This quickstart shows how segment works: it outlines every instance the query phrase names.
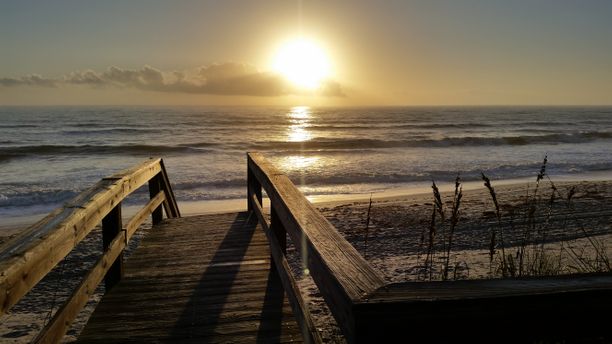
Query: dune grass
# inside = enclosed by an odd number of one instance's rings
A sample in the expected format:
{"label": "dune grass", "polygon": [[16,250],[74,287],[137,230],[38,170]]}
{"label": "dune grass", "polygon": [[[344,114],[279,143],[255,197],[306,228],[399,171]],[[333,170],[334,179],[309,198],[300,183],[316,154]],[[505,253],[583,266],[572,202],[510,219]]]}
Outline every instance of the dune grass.
{"label": "dune grass", "polygon": [[[576,226],[569,226],[568,219],[574,219],[573,199],[576,193],[575,186],[562,190],[556,186],[547,173],[548,158],[545,156],[536,177],[535,183],[527,186],[524,198],[520,205],[503,204],[491,180],[485,173],[481,174],[483,184],[488,192],[491,210],[491,216],[495,219],[488,229],[488,240],[477,245],[488,249],[490,278],[508,278],[594,272],[612,272],[611,263],[606,251],[606,244],[583,226],[579,225],[578,233],[569,233],[576,230]],[[417,255],[419,280],[448,280],[469,278],[469,266],[462,259],[451,261],[455,231],[461,228],[462,199],[463,193],[461,179],[458,174],[454,182],[454,191],[450,209],[446,209],[436,181],[432,181],[432,205],[429,225],[421,228]],[[364,255],[367,259],[367,245],[371,218],[372,202],[370,198],[366,218]],[[549,234],[552,230],[561,231],[574,239],[557,241],[553,244]],[[586,238],[589,247],[576,248],[572,243],[575,238]],[[554,216],[562,216],[561,224],[557,219],[556,224],[549,220]],[[506,233],[515,238],[514,242],[507,242]],[[542,190],[549,187],[550,195],[546,195]]]}

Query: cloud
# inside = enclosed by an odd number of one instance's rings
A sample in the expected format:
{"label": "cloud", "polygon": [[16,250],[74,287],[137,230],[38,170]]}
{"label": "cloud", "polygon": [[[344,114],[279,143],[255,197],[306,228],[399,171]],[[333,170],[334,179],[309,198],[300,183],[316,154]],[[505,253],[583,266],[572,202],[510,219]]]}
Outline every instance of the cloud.
{"label": "cloud", "polygon": [[[75,71],[56,79],[45,79],[38,75],[31,75],[19,78],[0,78],[0,86],[9,87],[26,85],[31,86],[54,87],[61,85],[84,85],[97,88],[108,87],[129,88],[150,91],[178,93],[229,95],[264,96],[269,97],[295,94],[314,94],[297,88],[293,86],[280,76],[273,73],[260,71],[252,65],[233,62],[227,62],[201,67],[191,72],[176,71],[165,72],[147,65],[139,69],[125,69],[113,66],[102,72],[98,72],[91,70]],[[327,81],[322,83],[321,88],[313,93],[317,95],[344,97],[341,85],[334,81]]]}
{"label": "cloud", "polygon": [[32,74],[21,77],[17,78],[0,78],[0,85],[5,87],[20,86],[24,85],[25,86],[53,87],[57,87],[57,81],[53,79],[44,78],[37,74]]}

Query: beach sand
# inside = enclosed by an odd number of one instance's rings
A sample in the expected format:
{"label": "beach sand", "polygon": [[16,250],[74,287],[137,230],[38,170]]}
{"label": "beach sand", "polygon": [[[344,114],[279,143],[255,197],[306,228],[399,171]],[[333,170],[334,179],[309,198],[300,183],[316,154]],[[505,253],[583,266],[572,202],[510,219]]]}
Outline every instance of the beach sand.
{"label": "beach sand", "polygon": [[[370,212],[371,220],[369,228],[367,251],[365,245],[365,230],[369,201],[366,199],[318,204],[319,210],[388,282],[398,282],[423,280],[424,247],[419,251],[421,232],[429,229],[433,204],[432,192],[374,199]],[[542,181],[538,193],[542,198],[535,215],[537,226],[547,228],[544,251],[558,263],[559,252],[563,250],[560,273],[577,272],[570,267],[578,264],[566,253],[571,250],[592,261],[597,258],[590,240],[584,237],[585,231],[604,246],[607,257],[612,257],[612,181],[563,182],[555,184],[561,194],[565,196],[570,188],[575,187],[575,194],[572,198],[571,209],[567,209],[565,200],[556,199],[549,217],[550,187],[549,181]],[[457,266],[449,272],[450,278],[462,279],[489,278],[491,266],[488,247],[490,235],[489,230],[498,226],[493,203],[487,189],[481,185],[480,189],[473,187],[464,192],[460,212],[460,217],[455,231],[450,259],[451,266]],[[503,223],[505,228],[506,252],[514,255],[521,241],[521,216],[528,187],[533,195],[534,183],[501,183],[497,188],[493,182],[501,208]],[[290,249],[295,256],[290,260],[298,277],[298,283],[312,310],[317,327],[322,329],[322,336],[329,342],[344,342],[337,326],[312,279],[301,273],[300,260],[295,251]],[[443,261],[440,242],[436,246],[436,260],[437,272],[433,279],[440,279]],[[453,192],[446,191],[441,194],[448,218],[452,207]],[[514,209],[516,231],[509,230],[508,215]],[[453,189],[453,184],[440,186],[447,190]],[[448,231],[448,219],[445,225]],[[534,246],[528,245],[528,251]]]}
{"label": "beach sand", "polygon": [[[413,193],[373,199],[367,249],[365,245],[365,225],[369,202],[362,195],[359,200],[344,199],[316,204],[323,214],[387,281],[416,281],[422,277],[423,248],[420,244],[421,232],[429,228],[433,198],[423,187]],[[604,244],[608,255],[612,257],[612,181],[559,182],[556,186],[563,196],[573,186],[576,192],[572,200],[572,206],[569,210],[563,200],[557,199],[552,208],[547,206],[550,198],[550,186],[545,180],[540,186],[541,204],[535,217],[540,225],[547,228],[545,249],[552,255],[561,251],[561,241],[565,240],[564,246],[566,250],[570,247],[588,257],[594,257],[590,241],[583,238],[585,232]],[[62,302],[101,253],[101,236],[98,228],[82,242],[73,252],[6,315],[0,318],[0,341],[10,343],[28,343]],[[451,263],[458,268],[450,273],[455,278],[488,278],[490,271],[488,245],[490,229],[497,226],[493,203],[485,187],[475,187],[464,190],[459,221],[454,234]],[[299,284],[323,337],[326,342],[343,342],[338,328],[311,278],[305,275],[296,248],[289,244],[288,254]],[[501,207],[504,226],[508,226],[509,213],[514,210],[516,224],[520,223],[520,216],[527,192],[527,183],[501,183],[497,187],[494,182]],[[101,285],[64,340],[73,341],[83,327],[103,292]],[[505,230],[506,252],[514,252],[521,239],[520,231]],[[453,196],[452,192],[442,192],[442,199],[449,216]],[[130,250],[136,246],[141,237],[137,236],[130,244]],[[1,233],[12,235],[17,231],[5,229]],[[436,248],[438,258],[442,257],[439,244]],[[441,185],[443,190],[452,189],[452,185]],[[564,265],[572,265],[572,260],[564,259]],[[573,272],[566,266],[562,272]],[[529,186],[532,191],[534,187],[532,182]]]}

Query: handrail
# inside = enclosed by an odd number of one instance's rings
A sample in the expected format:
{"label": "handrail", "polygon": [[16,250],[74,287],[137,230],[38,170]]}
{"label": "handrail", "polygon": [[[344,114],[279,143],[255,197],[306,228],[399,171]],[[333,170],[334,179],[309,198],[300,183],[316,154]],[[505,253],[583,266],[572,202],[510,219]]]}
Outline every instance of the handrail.
{"label": "handrail", "polygon": [[251,200],[254,207],[254,211],[265,233],[270,244],[271,255],[282,284],[287,293],[293,312],[302,331],[303,338],[306,343],[322,343],[322,339],[315,326],[309,310],[300,292],[285,255],[286,253],[286,238],[282,236],[285,233],[281,231],[281,237],[277,237],[277,232],[265,218],[261,205],[255,195],[251,195]]}
{"label": "handrail", "polygon": [[[122,275],[122,253],[130,238],[149,215],[153,215],[153,224],[157,224],[161,219],[162,204],[168,218],[180,217],[180,213],[169,182],[162,159],[150,159],[138,165],[105,178],[15,237],[0,248],[0,316],[4,314],[43,278],[89,234],[102,221],[103,242],[105,251],[100,259],[89,272],[71,296],[55,314],[53,318],[39,334],[34,342],[54,343],[59,342],[76,316],[103,278],[108,290],[119,281]],[[123,227],[121,221],[121,201],[148,181],[151,195],[150,201]]]}
{"label": "handrail", "polygon": [[[261,189],[265,190],[270,200],[271,208],[271,221],[270,225],[279,241],[284,241],[287,232],[294,243],[301,243],[296,245],[302,256],[306,258],[309,271],[347,339],[352,342],[355,331],[354,304],[383,286],[384,280],[365,260],[356,250],[314,207],[288,178],[261,155],[260,153],[247,153],[248,166],[247,181],[249,209],[257,214],[263,227],[268,226],[261,213]],[[284,265],[285,258],[279,262],[273,251],[273,257],[277,267]],[[284,285],[289,295],[293,286]]]}

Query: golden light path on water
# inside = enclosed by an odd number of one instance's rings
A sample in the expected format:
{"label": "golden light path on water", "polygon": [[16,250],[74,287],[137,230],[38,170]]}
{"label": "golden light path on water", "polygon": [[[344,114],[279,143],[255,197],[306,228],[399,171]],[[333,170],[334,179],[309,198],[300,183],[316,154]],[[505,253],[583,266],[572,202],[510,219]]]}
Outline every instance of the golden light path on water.
{"label": "golden light path on water", "polygon": [[[290,123],[287,129],[287,142],[305,142],[313,139],[312,132],[308,129],[311,125],[312,115],[310,108],[306,106],[297,106],[292,108],[287,114]],[[293,171],[292,174],[300,176],[299,185],[305,185],[305,180],[306,170],[310,167],[315,166],[320,158],[316,156],[307,156],[297,154],[290,155],[282,159],[280,163],[283,169],[287,171]],[[309,270],[307,267],[308,258],[307,253],[305,236],[302,236],[301,245],[301,256],[302,268],[305,275],[309,275]],[[303,150],[303,144],[300,149]]]}
{"label": "golden light path on water", "polygon": [[[287,136],[286,141],[291,142],[302,143],[311,140],[313,137],[312,132],[308,129],[312,124],[312,116],[310,108],[306,106],[298,106],[292,108],[287,114],[289,121],[289,125],[287,128]],[[306,156],[297,154],[284,157],[280,163],[285,170],[297,172],[301,176],[300,185],[305,185],[303,177],[307,168],[311,167],[317,163],[320,157],[312,156]],[[303,144],[300,149],[304,149]]]}
{"label": "golden light path on water", "polygon": [[293,107],[287,115],[289,118],[289,122],[291,123],[288,128],[288,138],[287,138],[289,142],[302,142],[310,140],[312,137],[312,135],[308,128],[310,126],[311,116],[309,107],[299,106],[301,107]]}

